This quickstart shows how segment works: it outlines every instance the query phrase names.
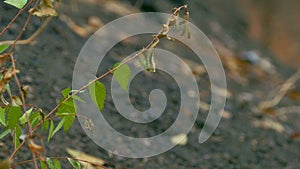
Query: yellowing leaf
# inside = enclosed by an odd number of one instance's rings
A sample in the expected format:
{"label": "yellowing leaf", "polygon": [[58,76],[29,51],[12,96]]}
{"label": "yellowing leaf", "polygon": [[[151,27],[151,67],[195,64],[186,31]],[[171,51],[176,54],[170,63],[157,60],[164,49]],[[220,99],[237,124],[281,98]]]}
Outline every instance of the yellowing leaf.
{"label": "yellowing leaf", "polygon": [[[114,77],[119,84],[121,88],[125,91],[128,91],[128,86],[130,78],[131,71],[128,65],[125,64],[123,65],[113,72]],[[114,66],[114,68],[120,65],[120,63],[116,63]]]}
{"label": "yellowing leaf", "polygon": [[89,93],[92,100],[97,106],[100,111],[102,111],[103,107],[104,107],[104,103],[106,96],[106,89],[105,87],[101,82],[97,81],[96,82],[89,86]]}
{"label": "yellowing leaf", "polygon": [[101,159],[84,153],[80,151],[67,148],[66,150],[68,154],[69,154],[74,158],[87,161],[95,165],[97,165],[97,168],[93,167],[92,165],[85,162],[79,161],[84,167],[87,166],[87,169],[107,169],[104,167],[99,167],[102,166],[105,164],[105,161]]}
{"label": "yellowing leaf", "polygon": [[55,9],[51,8],[47,7],[49,8],[45,8],[34,11],[32,14],[37,16],[40,17],[56,16],[58,15]]}
{"label": "yellowing leaf", "polygon": [[0,163],[0,168],[3,169],[10,169],[11,168],[12,160],[10,160],[9,158],[5,160],[1,160]]}

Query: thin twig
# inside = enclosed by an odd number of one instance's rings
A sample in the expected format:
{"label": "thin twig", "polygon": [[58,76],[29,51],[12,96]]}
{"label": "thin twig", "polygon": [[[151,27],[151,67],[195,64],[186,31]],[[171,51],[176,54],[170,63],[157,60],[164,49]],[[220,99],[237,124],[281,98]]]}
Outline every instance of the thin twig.
{"label": "thin twig", "polygon": [[[32,129],[31,134],[32,134],[42,125],[44,121],[49,119],[51,115],[53,115],[57,110],[60,107],[73,96],[76,95],[87,88],[94,83],[99,80],[111,74],[116,70],[123,66],[125,64],[133,60],[137,57],[142,54],[147,50],[155,43],[161,38],[164,38],[169,31],[162,29],[155,35],[154,35],[152,40],[148,45],[133,56],[130,58],[126,59],[116,67],[109,70],[105,73],[100,76],[89,82],[85,85],[80,88],[70,95],[69,95],[52,109],[45,117],[43,121],[39,123]],[[185,9],[186,12],[187,10],[187,5],[183,5],[175,9],[173,13],[172,17],[177,16],[179,12],[181,9]],[[25,144],[26,140],[25,138],[22,143],[15,149],[10,158],[12,159],[24,144]],[[169,24],[170,20],[170,17],[166,23]]]}
{"label": "thin twig", "polygon": [[[169,31],[168,29],[167,33],[164,29],[162,29],[154,36],[153,37],[152,41],[144,48],[137,53],[133,56],[129,58],[124,60],[124,61],[114,68],[109,70],[108,71],[97,78],[96,78],[85,85],[83,86],[71,95],[70,95],[57,105],[49,112],[45,118],[46,119],[48,118],[61,106],[74,95],[76,95],[80,92],[84,90],[97,81],[113,73],[113,72],[121,67],[127,63],[133,60],[137,57],[142,54],[147,50],[160,38],[164,37],[166,36],[159,36],[163,33],[164,35],[168,33]],[[176,9],[173,13],[173,15],[177,15],[180,10],[184,8],[185,9],[187,10],[187,5],[184,5],[177,8]],[[167,25],[170,21],[171,16],[167,21]]]}
{"label": "thin twig", "polygon": [[[17,45],[24,45],[29,44],[37,38],[40,34],[46,27],[53,17],[48,17],[43,23],[29,38],[23,40],[19,40],[14,44]],[[4,41],[0,42],[0,45],[11,45],[16,41],[14,40],[6,40],[8,41]]]}
{"label": "thin twig", "polygon": [[[106,167],[97,163],[91,162],[90,161],[79,158],[65,157],[48,157],[46,158],[54,159],[58,159],[65,160],[70,159],[83,162],[86,163],[87,163],[94,166],[103,168],[104,169],[110,169]],[[33,159],[29,160],[23,161],[22,162],[15,164],[12,166],[10,167],[14,168],[18,166],[20,166],[26,164],[27,164],[33,161]],[[37,158],[37,160],[44,160],[44,158]]]}
{"label": "thin twig", "polygon": [[11,26],[14,21],[18,18],[20,14],[34,2],[34,0],[30,0],[24,7],[20,9],[16,15],[14,17],[2,31],[0,32],[0,36],[2,36]]}
{"label": "thin twig", "polygon": [[[269,100],[264,101],[260,103],[258,107],[258,111],[261,112],[262,110],[276,106],[281,101],[284,96],[292,87],[299,78],[300,80],[300,70],[299,70],[294,74],[281,85],[279,89],[275,91],[276,94],[277,95]],[[273,93],[274,92],[270,93],[273,94]]]}

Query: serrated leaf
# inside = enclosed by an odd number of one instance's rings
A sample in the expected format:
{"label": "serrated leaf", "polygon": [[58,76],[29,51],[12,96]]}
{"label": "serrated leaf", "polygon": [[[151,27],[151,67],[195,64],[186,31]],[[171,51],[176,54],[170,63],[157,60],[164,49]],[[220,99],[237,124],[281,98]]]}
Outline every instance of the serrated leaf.
{"label": "serrated leaf", "polygon": [[0,134],[0,139],[1,139],[10,133],[11,133],[12,130],[10,129],[8,129],[6,130]]}
{"label": "serrated leaf", "polygon": [[53,135],[52,132],[53,134],[54,127],[54,123],[51,119],[50,124],[50,125],[48,137],[48,143]]}
{"label": "serrated leaf", "polygon": [[47,157],[46,160],[47,164],[50,169],[55,169],[53,163],[51,159]]}
{"label": "serrated leaf", "polygon": [[68,87],[64,89],[61,91],[61,93],[65,99],[67,96],[68,96],[71,91],[70,87]]}
{"label": "serrated leaf", "polygon": [[58,159],[54,159],[53,162],[54,165],[54,169],[61,169],[61,165],[59,160]]}
{"label": "serrated leaf", "polygon": [[[73,98],[70,98],[70,99],[66,101],[59,107],[57,113],[56,111],[56,115],[60,117],[60,118],[65,120],[64,125],[64,130],[65,132],[69,130],[69,129],[73,123],[76,115],[76,110],[75,101],[74,103]],[[60,100],[60,104],[70,93],[71,91],[72,90],[68,87],[61,92],[64,98]]]}
{"label": "serrated leaf", "polygon": [[29,118],[33,109],[34,108],[31,108],[25,112],[20,118],[19,120],[21,125],[24,125],[27,121],[26,115],[27,117],[28,115],[28,119]]}
{"label": "serrated leaf", "polygon": [[27,2],[27,0],[5,0],[4,3],[6,3],[15,7],[19,9],[23,8]]}
{"label": "serrated leaf", "polygon": [[9,46],[10,45],[0,45],[0,54],[6,50]]}
{"label": "serrated leaf", "polygon": [[67,158],[69,162],[72,166],[74,169],[81,169],[81,164],[77,161],[70,158]]}
{"label": "serrated leaf", "polygon": [[16,106],[12,106],[14,107],[10,107],[9,110],[9,111],[7,115],[7,128],[10,129],[14,130],[14,128],[18,125],[19,119],[21,116],[22,115],[21,108]]}
{"label": "serrated leaf", "polygon": [[102,111],[103,107],[104,107],[104,103],[106,96],[106,89],[105,87],[101,82],[97,81],[96,82],[89,86],[89,93],[92,100],[97,106],[100,111]]}
{"label": "serrated leaf", "polygon": [[[128,91],[128,86],[130,78],[131,72],[131,71],[128,65],[125,64],[123,65],[113,72],[114,77],[119,84],[121,88],[125,91]],[[114,68],[120,65],[120,63],[116,63],[114,66]]]}
{"label": "serrated leaf", "polygon": [[73,100],[69,100],[65,102],[58,110],[56,114],[58,116],[63,119],[65,119],[64,128],[65,133],[71,126],[74,121],[76,115],[76,111],[75,109]]}
{"label": "serrated leaf", "polygon": [[3,124],[1,125],[6,126],[5,113],[5,109],[4,109],[0,107],[0,124]]}
{"label": "serrated leaf", "polygon": [[65,120],[64,125],[64,132],[67,132],[72,125],[74,121],[75,117],[76,116],[67,116],[63,118]]}

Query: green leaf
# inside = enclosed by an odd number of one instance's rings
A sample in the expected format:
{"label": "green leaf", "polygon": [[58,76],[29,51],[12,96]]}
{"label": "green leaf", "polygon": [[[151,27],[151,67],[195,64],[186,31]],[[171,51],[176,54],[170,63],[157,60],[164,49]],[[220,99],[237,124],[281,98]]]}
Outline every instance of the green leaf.
{"label": "green leaf", "polygon": [[34,108],[31,108],[25,112],[20,118],[19,120],[21,125],[24,125],[27,121],[26,115],[27,117],[28,115],[28,119],[29,118],[33,109]]}
{"label": "green leaf", "polygon": [[81,164],[77,161],[70,158],[67,158],[69,162],[72,166],[74,169],[81,169]]}
{"label": "green leaf", "polygon": [[52,134],[52,136],[58,132],[63,126],[65,121],[64,117],[59,123],[55,129]]}
{"label": "green leaf", "polygon": [[51,159],[47,157],[46,160],[47,164],[50,169],[55,169],[53,163]]}
{"label": "green leaf", "polygon": [[59,160],[58,159],[54,159],[53,161],[54,165],[54,169],[61,169],[61,165]]}
{"label": "green leaf", "polygon": [[8,123],[7,128],[10,129],[14,130],[14,128],[18,125],[19,119],[20,118],[22,114],[21,109],[19,106],[13,106],[9,108],[9,111],[7,115],[7,121]]}
{"label": "green leaf", "polygon": [[13,6],[19,9],[23,8],[27,2],[27,0],[5,0],[4,2]]}
{"label": "green leaf", "polygon": [[9,46],[10,45],[0,45],[0,54],[6,50]]}
{"label": "green leaf", "polygon": [[101,82],[97,81],[96,82],[89,86],[89,93],[92,100],[97,106],[100,111],[102,111],[103,107],[104,107],[104,103],[106,96],[106,89],[105,87]]}
{"label": "green leaf", "polygon": [[20,144],[20,139],[19,139],[22,133],[21,129],[19,125],[18,124],[15,128],[15,133],[13,133],[13,137],[14,135],[13,140],[14,146],[15,144],[17,148]]}
{"label": "green leaf", "polygon": [[64,128],[65,133],[71,126],[74,120],[76,115],[76,111],[74,105],[74,103],[72,99],[71,99],[67,101],[57,110],[56,115],[63,119],[65,119]]}
{"label": "green leaf", "polygon": [[49,126],[49,120],[47,120],[43,122],[41,129],[42,131],[47,130],[48,130]]}
{"label": "green leaf", "polygon": [[42,118],[39,112],[33,112],[35,113],[31,113],[30,118],[29,116],[31,126],[34,127],[40,122],[41,119],[42,121]]}
{"label": "green leaf", "polygon": [[61,93],[65,99],[68,95],[69,95],[71,91],[70,87],[68,87],[64,89],[61,91]]}
{"label": "green leaf", "polygon": [[40,160],[40,163],[41,169],[47,169],[47,167],[45,163],[45,162]]}
{"label": "green leaf", "polygon": [[50,128],[48,138],[48,143],[52,137],[63,127],[65,121],[64,117],[60,122],[54,130],[54,125],[53,121],[51,121],[50,126]]}
{"label": "green leaf", "polygon": [[63,118],[65,120],[64,125],[64,132],[67,132],[72,125],[74,121],[75,117],[75,115],[73,116],[67,116]]}
{"label": "green leaf", "polygon": [[0,139],[1,139],[7,135],[8,134],[12,132],[12,130],[10,129],[8,129],[6,130],[0,134]]}
{"label": "green leaf", "polygon": [[3,124],[1,125],[6,126],[5,113],[5,109],[4,109],[0,107],[0,124]]}
{"label": "green leaf", "polygon": [[[67,132],[73,123],[76,115],[76,111],[75,102],[74,103],[73,98],[70,98],[70,99],[66,101],[59,107],[57,113],[56,111],[56,115],[60,117],[60,118],[65,120],[64,125],[64,131]],[[68,97],[71,91],[72,90],[68,87],[61,92],[64,98],[60,100],[60,104],[66,97]]]}
{"label": "green leaf", "polygon": [[48,137],[48,143],[53,135],[52,132],[53,134],[54,127],[54,123],[51,119],[50,124],[50,125]]}
{"label": "green leaf", "polygon": [[[131,71],[128,65],[125,64],[123,65],[113,72],[113,74],[116,80],[119,84],[121,88],[125,91],[128,91],[128,86],[130,78]],[[120,63],[116,63],[114,66],[114,68],[120,65]]]}

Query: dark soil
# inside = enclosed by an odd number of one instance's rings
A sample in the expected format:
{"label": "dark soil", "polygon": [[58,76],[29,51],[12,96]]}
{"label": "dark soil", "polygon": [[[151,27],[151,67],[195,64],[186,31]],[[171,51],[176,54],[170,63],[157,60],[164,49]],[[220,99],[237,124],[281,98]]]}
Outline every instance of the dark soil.
{"label": "dark soil", "polygon": [[[114,164],[116,168],[124,167],[129,169],[152,168],[169,169],[235,168],[278,168],[295,169],[299,168],[300,140],[290,138],[290,134],[300,131],[299,114],[289,114],[284,121],[274,115],[264,114],[257,114],[254,109],[261,102],[267,99],[267,95],[271,94],[274,89],[296,71],[279,61],[265,46],[248,36],[247,31],[249,24],[247,19],[236,4],[231,1],[225,2],[213,1],[190,1],[190,13],[192,22],[196,25],[212,40],[223,46],[234,53],[233,60],[228,59],[226,52],[219,51],[226,70],[228,91],[232,94],[226,104],[227,116],[224,117],[212,137],[203,144],[198,144],[198,136],[204,124],[206,116],[206,111],[200,109],[197,120],[188,136],[188,143],[183,146],[178,146],[165,153],[154,157],[142,159],[134,159],[115,156],[110,157],[106,151],[95,144],[83,131],[77,119],[68,133],[59,132],[47,146],[47,155],[52,156],[66,156],[65,148],[72,148],[104,159]],[[62,89],[71,85],[73,69],[76,59],[87,38],[80,36],[68,27],[66,23],[58,18],[54,18],[46,29],[32,44],[24,46],[17,46],[15,53],[21,72],[20,76],[22,83],[30,86],[30,93],[28,102],[40,106],[46,112],[55,106],[58,100]],[[149,125],[138,125],[127,121],[117,113],[109,97],[104,109],[104,114],[106,118],[114,128],[127,135],[143,137],[155,135],[167,129],[177,117],[178,104],[177,95],[179,94],[176,85],[172,85],[172,79],[163,73],[159,73],[151,75],[145,73],[140,75],[133,83],[131,89],[131,98],[136,108],[149,106],[148,100],[143,100],[153,88],[160,88],[167,91],[173,91],[172,96],[168,96],[169,102],[164,116]],[[59,12],[68,16],[79,25],[85,25],[88,16],[98,16],[105,24],[123,15],[119,13],[108,10],[103,6],[103,1],[77,1],[63,1]],[[253,64],[241,60],[242,53],[254,49],[259,51],[262,58],[267,58],[275,66],[276,74],[270,74]],[[145,11],[169,12],[174,7],[180,5],[181,0],[176,3],[169,1],[151,1],[145,0],[138,10]],[[128,46],[120,44],[113,51],[105,66],[111,65],[130,52],[137,50],[139,46]],[[17,11],[11,7],[2,3],[0,7],[0,28],[2,29],[16,13]],[[209,104],[210,97],[208,75],[201,75],[199,79],[201,100]],[[279,132],[271,128],[259,128],[254,125],[254,121],[262,121],[270,118],[283,126],[284,130]],[[23,24],[26,14],[23,14],[7,33],[0,40],[13,39]],[[299,100],[285,97],[281,103],[274,108],[299,105]],[[33,18],[23,38],[28,37],[40,24],[39,18]],[[32,154],[24,147],[15,161],[30,159]],[[300,86],[299,81],[295,86],[294,92],[299,92]],[[130,7],[135,2],[121,1]],[[185,56],[186,60],[195,60],[193,56]],[[232,68],[229,63],[237,64],[237,69]],[[110,77],[103,80],[107,84],[111,79]],[[137,40],[144,41],[148,39],[141,37]],[[196,60],[197,66],[201,65],[201,61]],[[71,168],[68,164],[64,164],[64,168]],[[180,53],[185,53],[185,51],[175,50]],[[219,25],[218,30],[215,25]]]}

